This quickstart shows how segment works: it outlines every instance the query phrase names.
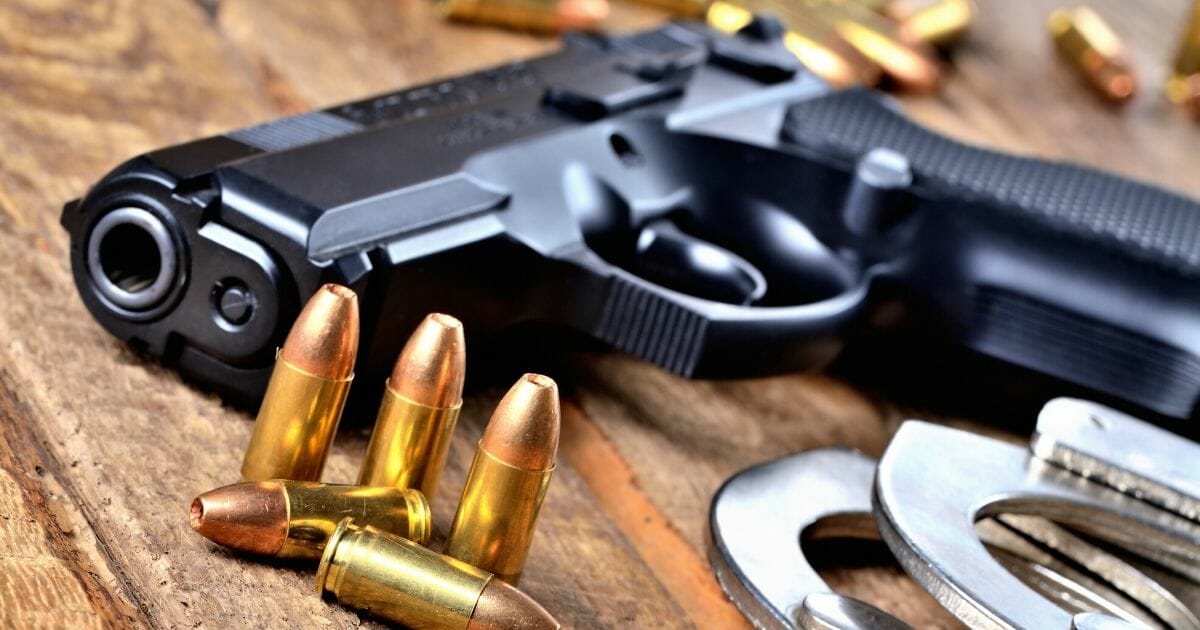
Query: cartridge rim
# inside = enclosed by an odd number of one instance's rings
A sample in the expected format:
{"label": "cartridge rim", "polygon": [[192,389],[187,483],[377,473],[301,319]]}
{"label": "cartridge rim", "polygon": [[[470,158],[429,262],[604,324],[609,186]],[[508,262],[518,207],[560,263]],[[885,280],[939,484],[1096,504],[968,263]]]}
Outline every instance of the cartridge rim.
{"label": "cartridge rim", "polygon": [[334,556],[340,543],[353,524],[353,519],[349,516],[340,521],[326,543],[315,578],[315,586],[317,593],[323,597],[333,589],[325,589],[328,580]]}
{"label": "cartridge rim", "polygon": [[432,515],[430,503],[425,494],[416,489],[408,489],[406,493],[409,513],[409,539],[423,546],[429,545],[432,534]]}

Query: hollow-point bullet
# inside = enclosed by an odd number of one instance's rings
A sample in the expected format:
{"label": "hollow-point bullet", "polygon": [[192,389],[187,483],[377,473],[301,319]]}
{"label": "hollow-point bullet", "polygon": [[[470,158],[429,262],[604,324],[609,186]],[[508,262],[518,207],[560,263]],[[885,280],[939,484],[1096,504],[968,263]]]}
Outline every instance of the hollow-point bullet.
{"label": "hollow-point bullet", "polygon": [[462,324],[450,315],[435,313],[427,316],[412,335],[402,351],[386,384],[384,396],[358,480],[359,485],[417,488],[432,502],[461,406],[465,367],[465,343]]}
{"label": "hollow-point bullet", "polygon": [[1128,54],[1115,32],[1091,9],[1082,6],[1069,9],[1057,9],[1048,18],[1048,27],[1059,54],[1078,71],[1098,93],[1110,102],[1119,104],[1128,101],[1136,91],[1137,83]]}
{"label": "hollow-point bullet", "polygon": [[419,491],[380,487],[366,487],[283,480],[238,483],[212,490],[195,497],[190,510],[191,527],[198,533],[215,543],[244,553],[285,558],[319,559],[329,537],[343,518],[352,517],[357,521],[404,537],[422,545],[428,542],[433,527],[428,503]]}
{"label": "hollow-point bullet", "polygon": [[526,595],[483,570],[369,526],[360,526],[348,518],[340,523],[329,539],[316,576],[316,590],[323,596],[348,606],[367,609],[374,615],[414,628],[469,630],[548,630],[560,628],[552,616]]}
{"label": "hollow-point bullet", "polygon": [[443,17],[456,20],[496,25],[513,29],[543,32],[559,32],[567,30],[593,30],[608,16],[609,10],[608,0],[438,0],[437,7]]}
{"label": "hollow-point bullet", "polygon": [[561,411],[556,383],[547,376],[526,373],[507,393],[491,417],[476,451],[446,545],[446,554],[495,574],[498,578],[515,585],[519,580],[536,526],[537,517],[554,468],[559,436]]}
{"label": "hollow-point bullet", "polygon": [[359,335],[357,298],[351,289],[335,284],[325,284],[310,298],[293,325],[280,351],[243,460],[242,478],[249,481],[276,479],[318,481],[338,424],[353,375]]}
{"label": "hollow-point bullet", "polygon": [[[856,85],[874,86],[879,80],[882,71],[879,66],[865,57],[841,38],[831,27],[797,14],[788,14],[785,24],[788,30],[784,36],[784,43],[788,50],[800,60],[806,68],[835,88],[841,88]],[[736,3],[718,0],[709,6],[706,16],[707,23],[716,30],[727,33],[735,33],[750,23],[754,17],[753,12]]]}

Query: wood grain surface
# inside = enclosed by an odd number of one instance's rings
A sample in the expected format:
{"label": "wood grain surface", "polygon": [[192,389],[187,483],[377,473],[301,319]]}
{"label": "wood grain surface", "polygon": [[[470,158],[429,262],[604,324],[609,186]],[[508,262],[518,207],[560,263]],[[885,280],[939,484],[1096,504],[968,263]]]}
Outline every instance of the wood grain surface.
{"label": "wood grain surface", "polygon": [[[234,481],[253,419],[112,339],[86,313],[70,279],[66,236],[58,224],[59,210],[118,162],[139,152],[309,109],[549,51],[554,39],[438,22],[427,0],[298,3],[285,0],[93,0],[7,0],[0,10],[0,627],[344,627],[376,623],[316,598],[309,566],[251,561],[222,551],[189,531],[185,508],[196,493]],[[915,412],[839,377],[815,374],[726,382],[688,382],[616,353],[578,353],[568,358],[563,447],[522,586],[569,627],[743,627],[745,622],[716,586],[706,559],[706,516],[711,495],[725,478],[745,466],[808,448],[842,444],[878,456],[902,418]],[[1131,46],[1144,82],[1142,94],[1122,111],[1102,105],[1053,55],[1043,23],[1055,0],[984,0],[973,32],[956,52],[940,96],[903,98],[915,118],[950,135],[1009,150],[1075,160],[1156,182],[1200,198],[1194,163],[1200,128],[1159,97],[1158,86],[1189,2],[1093,1]],[[953,627],[956,623],[895,566],[832,559],[824,574],[838,590],[871,601],[921,627]],[[443,534],[475,442],[501,391],[485,389],[467,398],[435,515]],[[368,437],[365,428],[340,435],[325,476],[327,481],[351,482]],[[617,3],[610,25],[617,29],[655,24],[661,13]],[[996,427],[957,416],[946,420],[997,434]]]}

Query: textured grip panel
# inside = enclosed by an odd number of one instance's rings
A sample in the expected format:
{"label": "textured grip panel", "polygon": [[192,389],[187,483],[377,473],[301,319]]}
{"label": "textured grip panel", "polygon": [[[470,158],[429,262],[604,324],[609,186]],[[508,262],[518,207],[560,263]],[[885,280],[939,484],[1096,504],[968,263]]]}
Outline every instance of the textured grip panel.
{"label": "textured grip panel", "polygon": [[1099,391],[1120,392],[1125,398],[1152,406],[1156,411],[1177,417],[1186,417],[1192,410],[1200,384],[1200,357],[1151,338],[1090,318],[1058,309],[1017,293],[994,287],[981,287],[970,296],[972,328],[962,331],[969,345],[989,355],[1024,365],[1036,365],[1039,369],[1053,374],[1068,375],[1075,381]]}
{"label": "textured grip panel", "polygon": [[945,138],[914,124],[865,90],[849,90],[796,104],[789,111],[782,135],[787,141],[828,158],[852,164],[871,149],[885,147],[905,154],[911,162],[917,185],[936,197],[995,204],[1013,212],[1013,218],[1026,218],[1053,230],[1084,238],[1111,250],[1189,276],[1200,275],[1200,203],[1170,192],[1075,165],[1017,157],[974,147]]}
{"label": "textured grip panel", "polygon": [[703,343],[707,322],[702,316],[685,308],[654,292],[622,278],[614,276],[609,287],[609,294],[599,320],[596,332],[598,337],[619,349],[654,363],[683,376],[691,376],[696,366]]}

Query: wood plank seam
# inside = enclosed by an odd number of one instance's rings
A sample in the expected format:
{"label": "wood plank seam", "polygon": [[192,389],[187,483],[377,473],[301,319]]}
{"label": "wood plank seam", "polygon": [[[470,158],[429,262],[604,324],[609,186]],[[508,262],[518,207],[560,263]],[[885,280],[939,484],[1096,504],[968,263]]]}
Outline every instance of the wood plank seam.
{"label": "wood plank seam", "polygon": [[[0,452],[0,465],[21,488],[21,498],[44,535],[47,546],[56,557],[62,561],[83,591],[92,610],[106,627],[120,627],[139,622],[143,625],[151,625],[143,610],[135,610],[110,591],[102,582],[100,576],[75,545],[52,509],[53,501],[45,492],[44,484],[28,474],[31,469],[39,476],[51,475],[66,489],[72,501],[83,511],[84,505],[73,498],[77,493],[69,485],[69,477],[63,474],[62,466],[42,446],[33,422],[33,412],[14,391],[11,375],[0,369],[0,434],[3,438],[3,448]],[[125,595],[136,602],[136,592],[126,580],[120,586]],[[104,553],[115,576],[121,576],[118,566]]]}
{"label": "wood plank seam", "polygon": [[625,537],[629,540],[655,576],[678,601],[696,627],[714,627],[731,628],[748,627],[746,620],[727,598],[717,582],[707,561],[684,538],[639,486],[634,472],[609,439],[575,401],[563,400],[563,429],[561,446],[564,457],[585,482],[591,492]]}

